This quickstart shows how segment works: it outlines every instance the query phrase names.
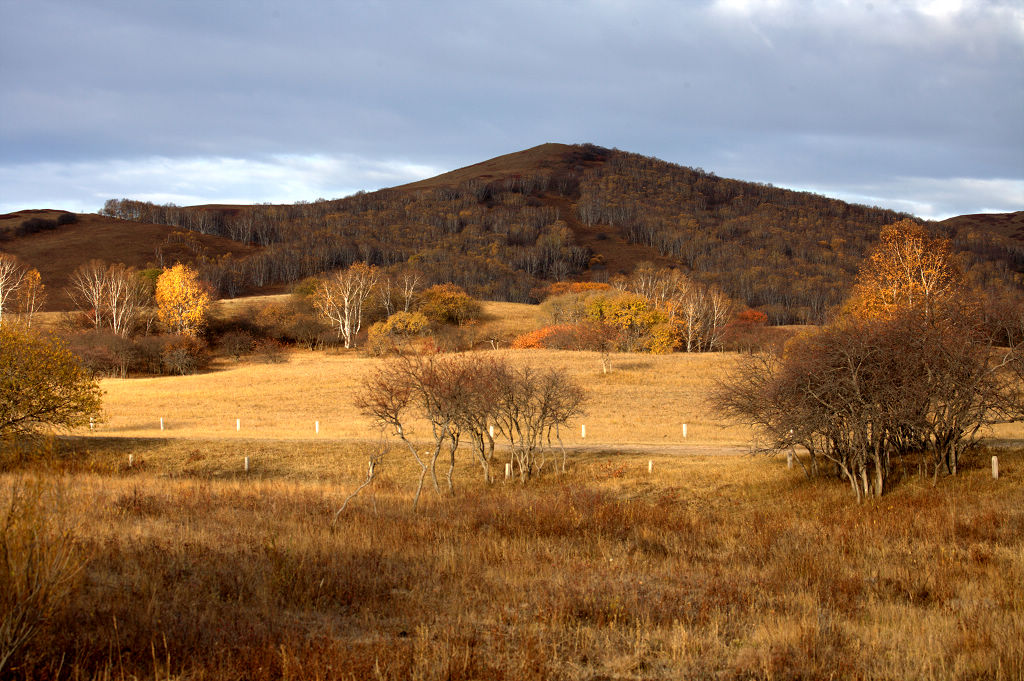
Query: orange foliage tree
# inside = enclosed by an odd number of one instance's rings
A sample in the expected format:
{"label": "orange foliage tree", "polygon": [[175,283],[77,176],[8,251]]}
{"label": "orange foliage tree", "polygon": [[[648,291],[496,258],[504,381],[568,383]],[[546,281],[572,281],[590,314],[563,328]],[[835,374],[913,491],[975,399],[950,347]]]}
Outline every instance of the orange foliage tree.
{"label": "orange foliage tree", "polygon": [[862,266],[851,298],[846,307],[846,312],[858,318],[871,319],[887,319],[902,311],[917,309],[930,316],[945,304],[955,302],[964,291],[965,281],[961,270],[951,250],[949,240],[931,236],[923,226],[909,219],[882,227],[879,244]]}
{"label": "orange foliage tree", "polygon": [[211,297],[206,288],[199,280],[197,271],[183,264],[178,264],[162,273],[158,278],[155,295],[158,306],[159,320],[166,325],[170,331],[195,337],[205,327],[206,317],[211,301]]}

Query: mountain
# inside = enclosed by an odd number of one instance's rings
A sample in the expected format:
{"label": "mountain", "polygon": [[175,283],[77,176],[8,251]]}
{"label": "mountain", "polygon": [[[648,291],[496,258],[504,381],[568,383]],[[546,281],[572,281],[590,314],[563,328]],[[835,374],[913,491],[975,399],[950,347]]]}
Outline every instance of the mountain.
{"label": "mountain", "polygon": [[[530,301],[547,282],[563,279],[605,279],[630,272],[641,261],[682,268],[703,283],[716,285],[745,304],[764,310],[774,322],[817,322],[846,295],[861,262],[882,227],[907,215],[757,183],[718,177],[713,173],[596,145],[545,144],[405,185],[335,200],[280,206],[163,206],[128,200],[107,201],[105,215],[145,225],[169,226],[235,242],[194,257],[204,276],[225,295],[285,286],[307,276],[362,260],[384,267],[415,267],[429,283],[453,281],[481,298]],[[1019,213],[1006,216],[969,216],[931,225],[936,232],[951,236],[978,284],[1011,283],[1024,266]]]}

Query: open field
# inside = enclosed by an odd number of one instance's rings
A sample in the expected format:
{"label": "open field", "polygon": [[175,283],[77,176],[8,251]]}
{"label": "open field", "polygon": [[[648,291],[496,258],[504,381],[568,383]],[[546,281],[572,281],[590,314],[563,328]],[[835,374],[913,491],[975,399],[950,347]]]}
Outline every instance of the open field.
{"label": "open field", "polygon": [[[453,496],[427,487],[417,513],[411,507],[419,467],[392,442],[374,482],[337,513],[365,477],[367,460],[378,445],[378,429],[353,407],[361,379],[384,361],[353,352],[293,351],[283,364],[220,360],[204,375],[103,381],[106,420],[94,429],[0,451],[0,525],[15,487],[43,487],[42,537],[71,533],[76,565],[70,593],[2,677],[20,679],[318,680],[323,679],[523,680],[772,679],[1024,679],[1024,427],[1014,424],[994,429],[998,449],[973,453],[956,479],[920,479],[914,470],[896,470],[897,482],[883,498],[856,505],[844,481],[810,483],[783,458],[745,455],[750,430],[721,423],[705,402],[710,390],[738,359],[734,354],[612,355],[612,371],[604,375],[598,353],[497,350],[516,362],[563,367],[589,390],[588,413],[563,433],[570,450],[566,473],[547,470],[533,481],[486,484],[470,455],[458,459]],[[537,325],[536,307],[489,303],[484,333],[514,333]],[[245,315],[266,298],[221,303],[219,315]],[[999,455],[1001,479],[993,481],[987,464],[992,452]],[[412,437],[429,435],[420,423]]]}
{"label": "open field", "polygon": [[[107,422],[94,431],[105,436],[217,438],[221,437],[305,439],[314,437],[314,422],[319,420],[321,439],[376,439],[377,427],[355,409],[354,402],[361,380],[384,360],[369,358],[359,353],[326,354],[322,352],[293,351],[287,363],[270,365],[250,362],[220,364],[217,371],[194,376],[141,379],[107,379],[102,382]],[[537,350],[533,351],[508,351],[512,360],[540,367],[563,366],[586,387],[591,397],[586,416],[564,434],[566,444],[605,446],[625,444],[743,444],[750,438],[748,429],[720,424],[704,402],[709,390],[735,358],[729,354],[612,355],[612,372],[603,375],[599,353]],[[587,425],[587,439],[581,439],[581,424]],[[164,417],[166,431],[159,431],[159,417]],[[236,419],[241,419],[241,432],[236,432]],[[687,423],[687,438],[682,435],[683,423]]]}
{"label": "open field", "polygon": [[[1003,477],[995,483],[983,467],[937,485],[911,477],[880,501],[856,507],[843,483],[810,486],[782,460],[743,456],[687,457],[590,454],[573,456],[567,473],[546,476],[529,484],[483,485],[468,457],[457,472],[456,497],[427,494],[421,513],[409,510],[415,467],[397,450],[390,454],[375,485],[366,489],[332,525],[335,512],[363,475],[365,449],[353,444],[179,439],[143,441],[94,437],[55,441],[48,451],[10,462],[0,480],[0,498],[8,494],[11,480],[36,475],[60,485],[83,568],[70,600],[41,631],[11,673],[13,678],[306,679],[697,679],[712,678],[1021,679],[1024,665],[1024,455],[1001,451]],[[243,450],[257,462],[247,476],[238,465]],[[136,453],[133,469],[124,464],[128,450]]]}

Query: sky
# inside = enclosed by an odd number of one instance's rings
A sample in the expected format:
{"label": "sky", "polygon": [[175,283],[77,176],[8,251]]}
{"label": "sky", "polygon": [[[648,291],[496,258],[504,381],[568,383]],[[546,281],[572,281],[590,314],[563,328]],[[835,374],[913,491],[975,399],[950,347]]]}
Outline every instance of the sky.
{"label": "sky", "polygon": [[1024,210],[1024,2],[948,0],[725,0],[658,2],[643,0],[537,1],[146,0],[0,0],[0,213],[34,207],[96,212],[109,197],[179,204],[289,202],[339,197],[408,182],[547,142],[588,143],[630,151],[731,177],[808,191],[938,219],[960,214]]}

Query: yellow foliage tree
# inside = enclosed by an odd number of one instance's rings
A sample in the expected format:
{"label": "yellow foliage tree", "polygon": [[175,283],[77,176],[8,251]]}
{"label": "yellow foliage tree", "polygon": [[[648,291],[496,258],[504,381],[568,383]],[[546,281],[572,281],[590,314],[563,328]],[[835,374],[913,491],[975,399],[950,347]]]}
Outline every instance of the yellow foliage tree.
{"label": "yellow foliage tree", "polygon": [[157,281],[155,297],[157,302],[159,319],[171,332],[195,336],[205,327],[207,313],[211,302],[211,297],[206,288],[199,280],[197,271],[185,265],[179,264],[162,272]]}
{"label": "yellow foliage tree", "polygon": [[887,319],[902,311],[917,309],[930,316],[947,303],[954,302],[961,296],[965,286],[963,274],[951,250],[949,240],[931,236],[923,226],[909,219],[905,219],[882,228],[878,245],[861,267],[853,293],[845,308],[847,314],[863,319]]}

